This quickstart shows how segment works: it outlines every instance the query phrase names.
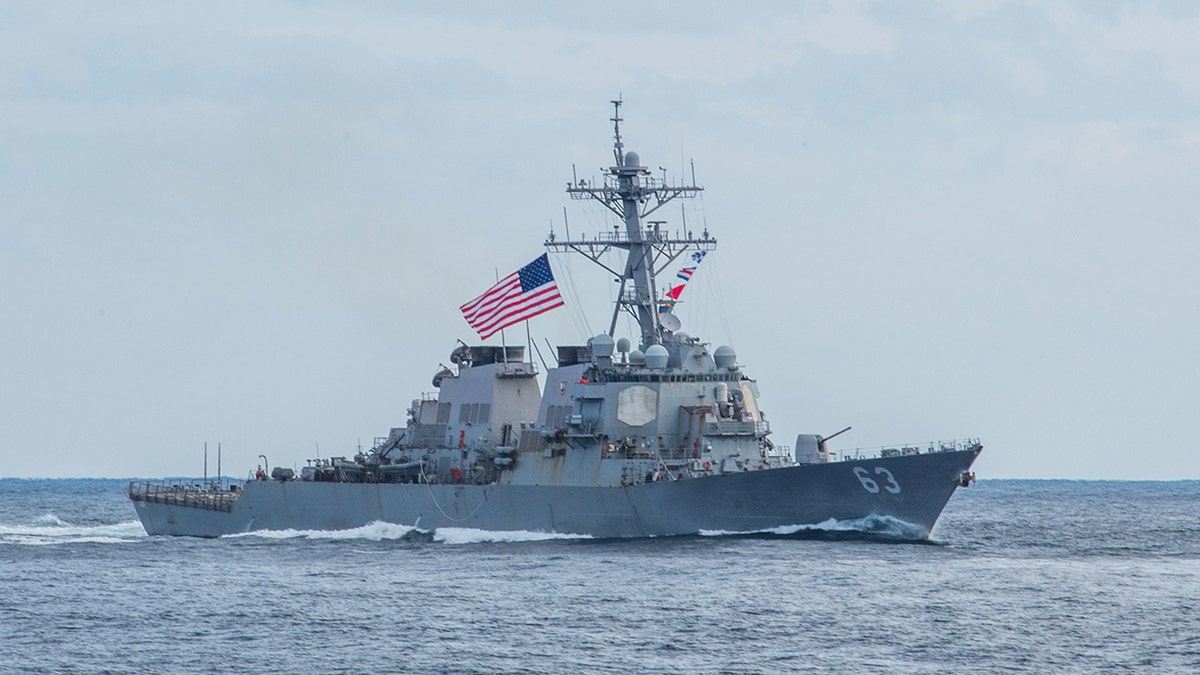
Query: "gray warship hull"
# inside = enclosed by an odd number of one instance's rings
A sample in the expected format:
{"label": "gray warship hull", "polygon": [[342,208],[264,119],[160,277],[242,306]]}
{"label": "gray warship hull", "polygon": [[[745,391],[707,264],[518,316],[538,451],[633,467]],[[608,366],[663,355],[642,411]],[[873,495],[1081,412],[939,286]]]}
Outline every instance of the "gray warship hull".
{"label": "gray warship hull", "polygon": [[345,530],[380,521],[430,530],[441,528],[470,528],[489,531],[532,531],[604,538],[658,537],[713,532],[742,533],[876,517],[892,518],[912,526],[907,536],[916,539],[927,537],[945,505],[978,454],[978,450],[959,450],[888,458],[843,461],[619,487],[515,485],[480,485],[250,481],[227,507],[198,508],[197,504],[144,494],[135,500],[137,512],[148,534],[217,536],[265,530]]}

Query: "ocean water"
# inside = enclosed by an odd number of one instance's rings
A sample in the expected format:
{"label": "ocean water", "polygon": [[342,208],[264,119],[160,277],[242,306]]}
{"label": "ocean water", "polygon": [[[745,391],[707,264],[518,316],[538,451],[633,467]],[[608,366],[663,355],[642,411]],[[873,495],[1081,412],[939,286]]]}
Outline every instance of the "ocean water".
{"label": "ocean water", "polygon": [[273,532],[207,540],[145,536],[124,493],[125,480],[0,480],[0,672],[125,673],[257,672],[300,673],[437,672],[903,672],[922,673],[1037,672],[1200,672],[1200,482],[1096,482],[984,480],[954,496],[928,544],[898,541],[894,530],[871,522],[832,524],[769,535],[720,535],[629,541],[552,538],[536,533],[490,534],[467,530],[423,532],[381,523],[345,532]]}

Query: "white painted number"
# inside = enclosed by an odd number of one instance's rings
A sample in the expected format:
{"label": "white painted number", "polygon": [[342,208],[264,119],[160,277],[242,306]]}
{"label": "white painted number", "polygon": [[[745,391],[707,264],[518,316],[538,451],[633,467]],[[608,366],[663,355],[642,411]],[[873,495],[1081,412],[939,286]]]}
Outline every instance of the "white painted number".
{"label": "white painted number", "polygon": [[884,487],[889,493],[896,494],[900,493],[901,489],[899,485],[895,480],[891,472],[884,467],[877,467],[875,471],[876,474],[886,479],[887,483]]}
{"label": "white painted number", "polygon": [[878,483],[871,478],[867,470],[862,467],[854,467],[853,472],[858,478],[865,490],[871,493],[878,493],[880,490]]}
{"label": "white painted number", "polygon": [[[853,472],[867,492],[874,494],[880,493],[880,486],[878,482],[872,478],[870,474],[866,468],[859,466],[852,469]],[[883,488],[892,494],[899,494],[901,491],[901,487],[896,481],[892,473],[885,467],[876,467],[875,474],[880,477],[886,482]]]}

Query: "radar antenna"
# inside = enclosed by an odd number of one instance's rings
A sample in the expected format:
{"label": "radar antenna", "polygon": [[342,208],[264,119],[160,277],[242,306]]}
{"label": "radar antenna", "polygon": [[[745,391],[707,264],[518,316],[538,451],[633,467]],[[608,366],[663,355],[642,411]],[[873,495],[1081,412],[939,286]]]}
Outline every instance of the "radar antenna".
{"label": "radar antenna", "polygon": [[621,138],[619,126],[623,120],[620,116],[620,108],[623,102],[620,98],[611,101],[614,107],[614,114],[610,119],[613,123],[615,143],[614,144],[614,154],[615,164],[621,165],[624,154],[623,151],[623,144]]}
{"label": "radar antenna", "polygon": [[[642,220],[675,198],[695,198],[704,189],[695,184],[694,169],[691,184],[669,185],[665,176],[660,180],[653,177],[636,152],[625,152],[620,131],[622,99],[613,100],[614,166],[609,167],[601,183],[573,178],[566,189],[572,199],[594,200],[605,206],[623,221],[626,228],[598,234],[591,239],[557,239],[550,236],[545,243],[546,248],[559,251],[573,250],[583,255],[615,276],[620,286],[608,334],[612,337],[620,312],[626,311],[637,319],[641,330],[641,349],[663,342],[663,333],[673,329],[663,326],[659,316],[655,277],[685,251],[693,248],[706,251],[715,250],[716,240],[710,236],[706,228],[700,237],[694,237],[690,231],[674,237],[660,226],[666,221],[651,221],[648,230],[642,227]],[[623,269],[610,268],[601,258],[613,248],[628,251]]]}

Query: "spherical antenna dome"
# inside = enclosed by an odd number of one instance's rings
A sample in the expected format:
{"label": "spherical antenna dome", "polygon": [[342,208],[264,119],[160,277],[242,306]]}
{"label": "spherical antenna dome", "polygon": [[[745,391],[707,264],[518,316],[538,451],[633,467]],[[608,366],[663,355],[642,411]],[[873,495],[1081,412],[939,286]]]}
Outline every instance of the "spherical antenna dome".
{"label": "spherical antenna dome", "polygon": [[646,366],[653,369],[660,369],[665,368],[669,359],[669,354],[666,348],[660,344],[656,344],[650,346],[645,353]]}
{"label": "spherical antenna dome", "polygon": [[718,347],[713,354],[715,363],[718,368],[732,368],[736,363],[737,356],[733,348],[724,345]]}
{"label": "spherical antenna dome", "polygon": [[590,340],[593,355],[599,357],[607,357],[612,355],[615,343],[613,339],[608,334],[598,334]]}
{"label": "spherical antenna dome", "polygon": [[616,344],[616,348],[617,352],[622,353],[628,353],[631,348],[631,342],[628,338],[624,338],[624,337],[617,340]]}
{"label": "spherical antenna dome", "polygon": [[631,365],[642,366],[646,365],[646,358],[644,353],[639,350],[634,350],[629,353],[629,361]]}
{"label": "spherical antenna dome", "polygon": [[640,166],[640,157],[637,152],[631,151],[625,154],[624,163],[625,167],[635,167]]}

